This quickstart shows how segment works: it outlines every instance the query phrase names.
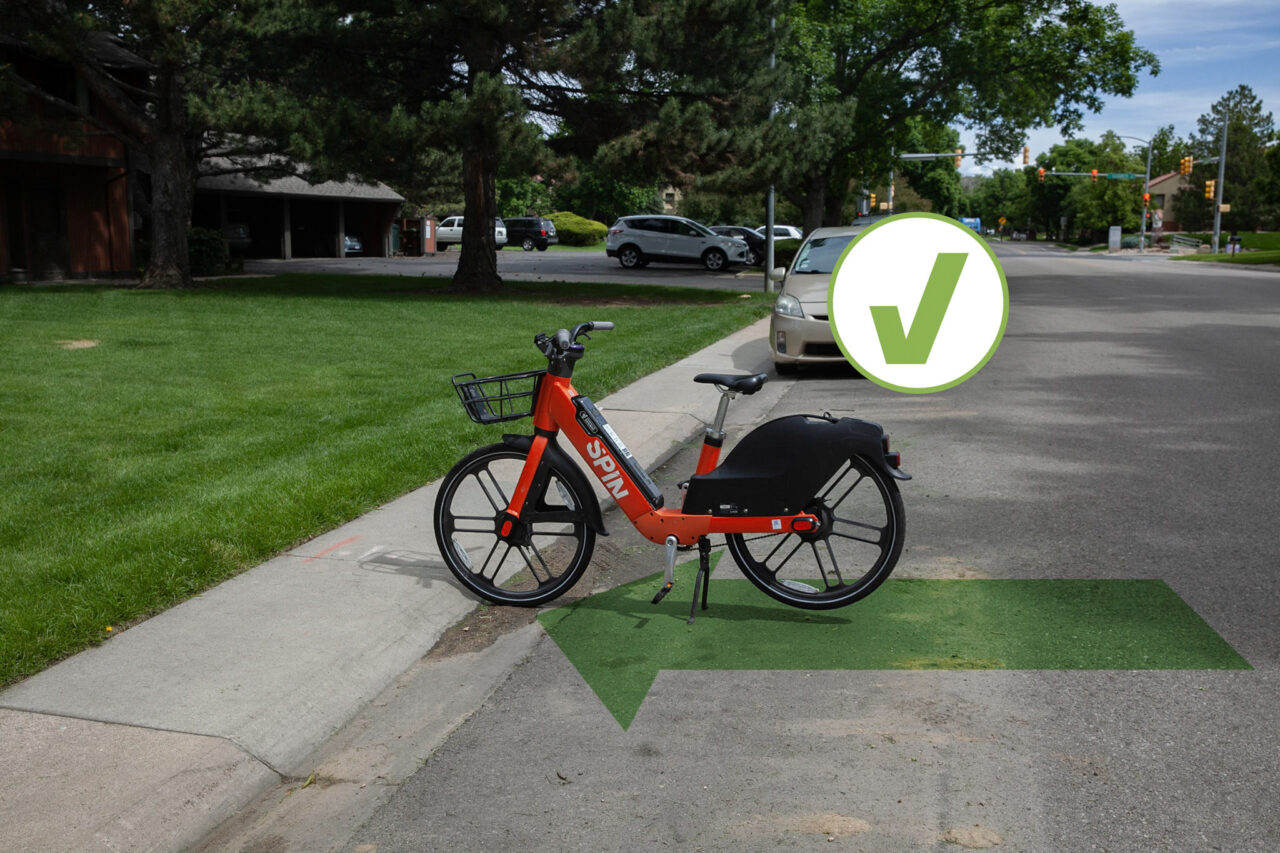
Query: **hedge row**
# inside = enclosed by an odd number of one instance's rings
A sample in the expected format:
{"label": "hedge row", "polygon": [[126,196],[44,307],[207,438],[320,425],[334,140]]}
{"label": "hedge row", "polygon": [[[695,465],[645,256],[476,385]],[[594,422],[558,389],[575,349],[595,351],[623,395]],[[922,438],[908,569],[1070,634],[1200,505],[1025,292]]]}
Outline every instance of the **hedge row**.
{"label": "hedge row", "polygon": [[560,244],[575,246],[593,246],[603,241],[608,231],[608,226],[600,222],[586,219],[570,212],[555,212],[548,216],[555,226]]}

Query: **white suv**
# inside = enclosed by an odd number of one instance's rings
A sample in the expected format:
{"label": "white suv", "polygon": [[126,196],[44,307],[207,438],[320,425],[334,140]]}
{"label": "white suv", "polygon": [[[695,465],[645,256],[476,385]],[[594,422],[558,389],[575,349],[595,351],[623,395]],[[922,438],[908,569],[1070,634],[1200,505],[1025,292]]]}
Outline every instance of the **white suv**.
{"label": "white suv", "polygon": [[720,236],[701,224],[682,217],[659,215],[638,215],[620,218],[607,233],[606,254],[610,257],[616,257],[624,268],[642,267],[653,261],[664,261],[702,264],[710,271],[725,271],[732,263],[747,263],[748,245],[742,240]]}
{"label": "white suv", "polygon": [[[445,251],[450,245],[461,244],[464,216],[452,216],[443,220],[437,225],[436,246],[438,250]],[[507,236],[505,224],[501,218],[495,217],[495,237],[496,245],[500,248],[506,244]]]}

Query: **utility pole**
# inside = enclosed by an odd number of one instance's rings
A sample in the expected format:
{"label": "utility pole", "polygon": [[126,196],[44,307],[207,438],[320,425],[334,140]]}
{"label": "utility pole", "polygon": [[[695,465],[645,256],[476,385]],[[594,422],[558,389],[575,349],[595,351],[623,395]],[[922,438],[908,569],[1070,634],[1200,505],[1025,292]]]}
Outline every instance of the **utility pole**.
{"label": "utility pole", "polygon": [[1229,109],[1224,104],[1224,111],[1218,165],[1218,174],[1215,187],[1217,196],[1214,200],[1214,226],[1211,251],[1215,254],[1219,252],[1221,220],[1221,210],[1223,194],[1227,132],[1229,121]]}
{"label": "utility pole", "polygon": [[[775,187],[771,182],[766,195],[765,230],[765,256],[763,268],[763,284],[765,293],[773,292],[775,285],[771,276],[774,266],[774,247]],[[776,48],[772,46],[769,64],[770,71],[774,70],[776,63]],[[776,18],[771,18],[770,26],[771,34],[771,43],[776,25]],[[776,101],[771,105],[770,112],[771,119],[776,113]]]}

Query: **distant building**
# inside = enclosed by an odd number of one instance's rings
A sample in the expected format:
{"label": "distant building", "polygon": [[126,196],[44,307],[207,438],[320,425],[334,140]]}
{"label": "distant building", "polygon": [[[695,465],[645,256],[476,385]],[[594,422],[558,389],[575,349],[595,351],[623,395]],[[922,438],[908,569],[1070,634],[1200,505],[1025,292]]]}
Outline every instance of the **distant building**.
{"label": "distant building", "polygon": [[[0,117],[0,277],[25,280],[123,277],[139,274],[135,253],[145,224],[131,202],[148,181],[146,160],[117,137],[88,121],[72,121],[37,95],[31,95],[20,123]],[[385,185],[330,181],[314,185],[294,176],[259,182],[242,174],[223,174],[197,180],[192,225],[218,229],[238,255],[261,258],[338,257],[357,252],[364,256],[390,256],[392,224],[404,199]],[[106,103],[96,98],[70,65],[44,60],[13,39],[0,34],[0,63],[10,64],[24,80],[91,115],[98,122],[117,129],[122,125]],[[106,34],[94,37],[92,46],[96,59],[127,83],[145,89],[151,65],[124,49]],[[209,162],[207,172],[228,164]]]}
{"label": "distant building", "polygon": [[1153,231],[1178,232],[1182,230],[1181,225],[1168,219],[1166,214],[1172,213],[1172,201],[1177,192],[1190,185],[1187,177],[1177,172],[1171,172],[1151,179],[1148,191],[1151,195],[1150,206],[1152,213],[1152,221],[1151,226]]}
{"label": "distant building", "polygon": [[[134,176],[129,149],[116,137],[100,130],[88,121],[70,122],[45,101],[33,95],[28,98],[29,120],[20,125],[0,117],[0,275],[21,280],[112,276],[133,274],[133,240],[130,201]],[[78,107],[110,127],[119,123],[109,106],[92,95],[69,65],[41,60],[16,41],[0,35],[0,63],[9,63],[24,80]],[[104,35],[92,43],[97,60],[127,82],[144,85],[150,65],[119,46],[115,41]]]}
{"label": "distant building", "polygon": [[197,179],[192,225],[248,238],[246,246],[236,248],[243,257],[287,259],[313,257],[342,257],[349,254],[347,238],[357,238],[360,255],[370,257],[391,256],[391,227],[405,199],[385,185],[330,181],[313,185],[298,177],[282,177],[262,183],[242,174],[224,174]]}

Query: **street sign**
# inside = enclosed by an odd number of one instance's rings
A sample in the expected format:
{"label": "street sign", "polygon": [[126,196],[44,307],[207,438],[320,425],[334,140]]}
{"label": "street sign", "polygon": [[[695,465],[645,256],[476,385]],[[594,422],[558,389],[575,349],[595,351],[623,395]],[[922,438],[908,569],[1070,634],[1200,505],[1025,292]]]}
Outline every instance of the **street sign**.
{"label": "street sign", "polygon": [[1231,207],[1229,203],[1224,203],[1219,205],[1219,211],[1225,213],[1230,212]]}
{"label": "street sign", "polygon": [[1108,173],[1104,176],[1108,179],[1134,179],[1142,177],[1135,173],[1122,172],[1120,173]]}
{"label": "street sign", "polygon": [[998,222],[1000,225],[1004,225],[1007,221],[1005,217],[1002,216],[998,218]]}

